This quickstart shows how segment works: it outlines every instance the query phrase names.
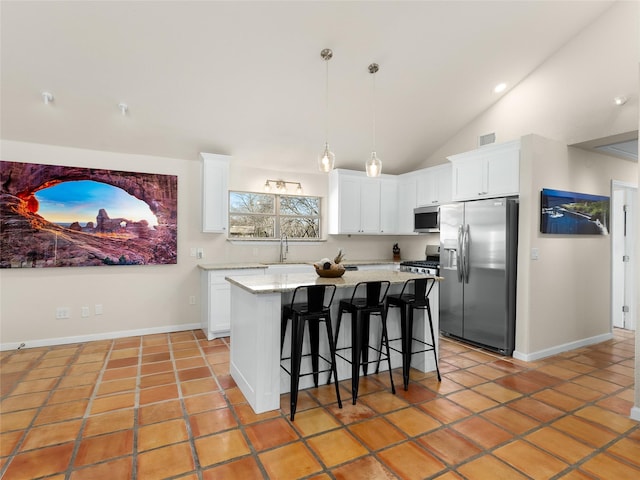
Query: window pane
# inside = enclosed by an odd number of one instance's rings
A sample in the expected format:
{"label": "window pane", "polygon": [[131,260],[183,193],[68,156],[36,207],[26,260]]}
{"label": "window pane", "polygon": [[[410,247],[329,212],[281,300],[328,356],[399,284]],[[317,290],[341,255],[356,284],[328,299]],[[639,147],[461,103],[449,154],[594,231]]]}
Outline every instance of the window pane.
{"label": "window pane", "polygon": [[319,197],[310,197],[288,196],[280,196],[280,213],[284,215],[319,216]]}
{"label": "window pane", "polygon": [[262,215],[229,215],[229,233],[230,237],[239,238],[275,238],[275,217]]}
{"label": "window pane", "polygon": [[319,218],[303,217],[283,217],[281,220],[281,233],[290,238],[320,238]]}
{"label": "window pane", "polygon": [[272,214],[275,212],[274,207],[274,195],[261,194],[246,192],[230,192],[229,205],[229,211],[232,213],[255,213]]}

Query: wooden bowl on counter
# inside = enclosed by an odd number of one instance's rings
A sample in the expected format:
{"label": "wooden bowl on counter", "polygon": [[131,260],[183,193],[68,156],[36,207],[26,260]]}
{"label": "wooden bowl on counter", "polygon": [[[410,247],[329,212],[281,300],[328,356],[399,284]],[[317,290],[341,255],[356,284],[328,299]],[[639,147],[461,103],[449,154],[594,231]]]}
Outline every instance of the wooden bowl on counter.
{"label": "wooden bowl on counter", "polygon": [[322,269],[314,266],[317,274],[321,277],[326,278],[334,278],[341,277],[346,271],[344,267],[340,266],[341,268]]}

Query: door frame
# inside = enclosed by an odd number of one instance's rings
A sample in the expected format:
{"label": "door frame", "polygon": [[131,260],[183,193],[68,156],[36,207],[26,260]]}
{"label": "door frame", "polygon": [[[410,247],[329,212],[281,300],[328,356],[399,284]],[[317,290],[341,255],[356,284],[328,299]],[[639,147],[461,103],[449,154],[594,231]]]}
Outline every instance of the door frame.
{"label": "door frame", "polygon": [[[634,252],[636,243],[636,226],[638,206],[638,189],[636,185],[626,182],[612,180],[611,185],[611,279],[610,287],[611,295],[611,328],[614,328],[614,320],[622,307],[614,302],[614,286],[623,285],[626,291],[626,302],[630,309],[627,319],[629,323],[624,325],[624,329],[636,330],[637,306],[636,292],[638,279],[633,266],[637,264],[634,256],[640,252]],[[614,193],[621,191],[632,196],[631,211],[627,211],[627,232],[626,245],[627,251],[633,254],[629,265],[630,275],[625,280],[625,272],[616,268],[615,262],[619,259],[623,252],[619,251],[617,247],[619,234],[613,227],[614,222],[621,222],[624,214],[620,209],[616,209],[616,201]]]}

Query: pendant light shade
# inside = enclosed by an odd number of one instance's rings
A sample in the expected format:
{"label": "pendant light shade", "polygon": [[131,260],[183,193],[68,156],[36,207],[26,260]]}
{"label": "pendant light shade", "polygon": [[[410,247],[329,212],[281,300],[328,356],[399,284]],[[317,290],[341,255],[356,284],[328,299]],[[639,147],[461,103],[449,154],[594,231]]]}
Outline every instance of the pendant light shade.
{"label": "pendant light shade", "polygon": [[365,165],[366,174],[370,177],[376,177],[380,175],[382,170],[382,162],[377,156],[375,144],[376,136],[376,120],[375,97],[375,75],[379,69],[379,64],[373,63],[369,65],[368,69],[373,78],[373,149],[370,156]]}
{"label": "pendant light shade", "polygon": [[365,164],[366,172],[367,176],[372,177],[376,177],[380,175],[382,167],[382,162],[377,156],[376,151],[372,151],[370,157]]}
{"label": "pendant light shade", "polygon": [[329,88],[328,61],[332,58],[333,54],[332,49],[323,49],[321,52],[321,56],[326,64],[326,90],[325,94],[326,107],[325,130],[325,144],[323,152],[318,156],[318,167],[321,172],[327,173],[334,169],[335,161],[335,155],[329,148],[328,139],[329,127],[328,129],[329,105]]}

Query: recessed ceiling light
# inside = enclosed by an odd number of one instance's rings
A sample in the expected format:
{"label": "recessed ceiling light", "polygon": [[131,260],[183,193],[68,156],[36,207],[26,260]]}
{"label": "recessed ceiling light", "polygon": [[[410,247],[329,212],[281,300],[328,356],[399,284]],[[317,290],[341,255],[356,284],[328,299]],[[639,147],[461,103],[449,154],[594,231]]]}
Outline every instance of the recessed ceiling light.
{"label": "recessed ceiling light", "polygon": [[614,101],[615,105],[619,106],[624,105],[627,101],[627,97],[623,96],[618,96],[614,98]]}
{"label": "recessed ceiling light", "polygon": [[45,105],[50,103],[53,102],[54,98],[52,93],[48,92],[41,92],[41,97],[42,95],[43,102]]}
{"label": "recessed ceiling light", "polygon": [[507,85],[507,84],[503,82],[504,83],[500,83],[494,87],[494,92],[496,93],[500,93],[502,92],[506,89]]}

